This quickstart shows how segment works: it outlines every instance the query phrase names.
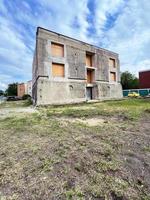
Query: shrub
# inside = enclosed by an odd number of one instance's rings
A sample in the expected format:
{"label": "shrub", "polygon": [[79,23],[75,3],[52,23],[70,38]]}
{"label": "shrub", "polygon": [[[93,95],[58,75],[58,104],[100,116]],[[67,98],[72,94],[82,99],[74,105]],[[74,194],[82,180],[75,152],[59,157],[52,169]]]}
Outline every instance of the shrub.
{"label": "shrub", "polygon": [[28,94],[24,94],[22,97],[23,100],[26,100],[30,98],[31,100],[31,96]]}
{"label": "shrub", "polygon": [[26,100],[24,105],[27,106],[33,105],[31,104],[33,103],[31,97],[27,97],[29,98]]}

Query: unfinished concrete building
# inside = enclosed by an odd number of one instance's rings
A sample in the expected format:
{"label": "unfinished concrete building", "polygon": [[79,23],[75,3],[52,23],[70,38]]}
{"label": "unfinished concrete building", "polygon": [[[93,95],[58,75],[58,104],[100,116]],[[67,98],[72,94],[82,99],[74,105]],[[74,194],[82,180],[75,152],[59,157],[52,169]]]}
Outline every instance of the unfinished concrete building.
{"label": "unfinished concrete building", "polygon": [[118,54],[86,43],[63,35],[58,33],[54,32],[38,27],[36,35],[36,45],[33,63],[33,85],[32,94],[35,105],[56,104],[74,103],[81,102],[94,99],[94,100],[98,100],[116,98],[122,98],[122,88],[120,82],[120,68],[119,63]]}

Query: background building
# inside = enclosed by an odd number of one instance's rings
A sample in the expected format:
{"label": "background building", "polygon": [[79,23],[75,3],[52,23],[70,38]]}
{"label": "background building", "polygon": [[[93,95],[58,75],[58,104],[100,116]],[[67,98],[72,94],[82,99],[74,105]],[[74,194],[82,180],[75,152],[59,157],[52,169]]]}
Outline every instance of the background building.
{"label": "background building", "polygon": [[72,103],[85,101],[91,99],[99,99],[122,98],[122,88],[120,82],[120,70],[118,54],[83,42],[48,30],[38,27],[36,37],[36,46],[34,58],[33,63],[33,75],[32,79],[33,87],[32,92],[33,92],[32,96],[35,104],[39,105],[42,104],[55,104]]}
{"label": "background building", "polygon": [[17,95],[18,97],[22,97],[23,95],[27,94],[31,96],[32,96],[32,80],[28,81],[26,82],[28,83],[19,83],[17,86]]}
{"label": "background building", "polygon": [[27,93],[27,87],[25,83],[19,83],[17,86],[17,95],[18,97],[22,97],[23,95]]}
{"label": "background building", "polygon": [[139,88],[142,89],[146,88],[150,88],[150,70],[146,70],[144,71],[140,71],[139,74]]}

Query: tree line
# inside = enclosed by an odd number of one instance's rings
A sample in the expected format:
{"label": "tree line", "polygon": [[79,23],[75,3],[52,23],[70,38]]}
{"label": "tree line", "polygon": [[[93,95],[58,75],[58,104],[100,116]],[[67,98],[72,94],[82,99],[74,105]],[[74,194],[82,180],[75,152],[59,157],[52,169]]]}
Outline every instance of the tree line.
{"label": "tree line", "polygon": [[5,91],[1,90],[0,91],[0,96],[17,96],[17,87],[18,83],[10,83],[12,84],[8,84],[8,86],[6,90]]}
{"label": "tree line", "polygon": [[126,71],[122,73],[121,74],[121,80],[122,88],[125,89],[138,89],[139,87],[139,80],[135,75],[130,73],[131,72]]}

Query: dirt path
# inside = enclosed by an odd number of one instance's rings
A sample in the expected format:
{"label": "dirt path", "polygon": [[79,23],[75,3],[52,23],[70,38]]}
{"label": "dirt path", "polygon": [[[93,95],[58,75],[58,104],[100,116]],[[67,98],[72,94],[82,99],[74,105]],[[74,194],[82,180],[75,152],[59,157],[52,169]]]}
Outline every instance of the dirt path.
{"label": "dirt path", "polygon": [[17,114],[29,113],[33,113],[38,111],[34,108],[33,107],[29,107],[21,108],[23,107],[17,108],[19,107],[15,108],[8,108],[0,109],[0,117],[10,117]]}
{"label": "dirt path", "polygon": [[11,117],[17,115],[23,114],[32,113],[38,112],[37,109],[36,109],[32,106],[24,106],[24,102],[22,101],[20,102],[7,102],[1,103],[0,108],[0,118]]}

